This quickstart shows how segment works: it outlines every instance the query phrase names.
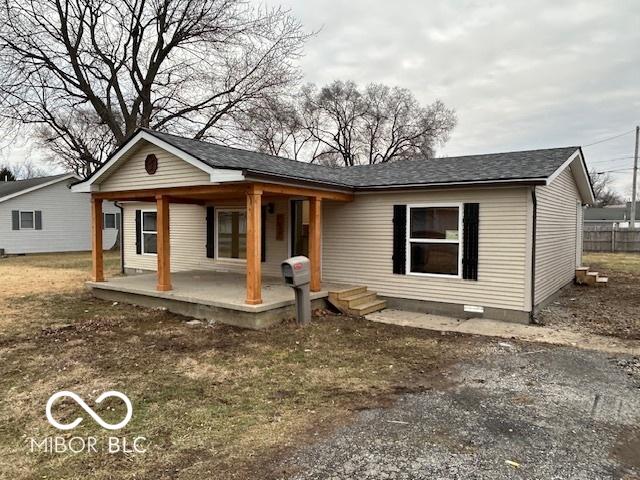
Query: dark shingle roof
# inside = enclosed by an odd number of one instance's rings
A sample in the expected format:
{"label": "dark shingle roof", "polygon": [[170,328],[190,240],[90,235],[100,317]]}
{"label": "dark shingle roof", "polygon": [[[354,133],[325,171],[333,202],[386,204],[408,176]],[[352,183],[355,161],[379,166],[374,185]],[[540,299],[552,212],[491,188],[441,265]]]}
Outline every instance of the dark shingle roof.
{"label": "dark shingle roof", "polygon": [[3,182],[0,181],[0,199],[6,196],[14,194],[46,183],[51,182],[69,175],[68,173],[58,175],[41,177],[22,180]]}
{"label": "dark shingle roof", "polygon": [[534,179],[544,180],[553,174],[579,147],[567,147],[492,154],[426,159],[411,159],[382,164],[337,168],[307,163],[261,153],[224,146],[145,129],[149,133],[198,159],[211,167],[241,169],[257,174],[264,174],[354,188],[413,185],[456,184],[471,182]]}

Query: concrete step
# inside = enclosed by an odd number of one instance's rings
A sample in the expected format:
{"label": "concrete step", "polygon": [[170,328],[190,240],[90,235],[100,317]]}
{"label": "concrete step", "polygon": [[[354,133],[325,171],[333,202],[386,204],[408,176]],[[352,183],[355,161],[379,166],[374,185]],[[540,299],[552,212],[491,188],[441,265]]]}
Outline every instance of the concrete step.
{"label": "concrete step", "polygon": [[377,292],[372,292],[367,290],[367,291],[359,293],[346,297],[341,298],[340,301],[345,303],[348,308],[352,308],[356,307],[360,305],[366,304],[376,300],[377,296]]}
{"label": "concrete step", "polygon": [[383,309],[386,307],[386,300],[376,300],[371,302],[363,304],[351,309],[352,313],[359,316],[363,316]]}

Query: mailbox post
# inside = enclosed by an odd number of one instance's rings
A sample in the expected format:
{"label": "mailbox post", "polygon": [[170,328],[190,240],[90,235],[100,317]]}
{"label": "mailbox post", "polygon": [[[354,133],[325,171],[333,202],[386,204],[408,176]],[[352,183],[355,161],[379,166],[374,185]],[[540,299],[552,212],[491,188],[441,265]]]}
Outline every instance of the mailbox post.
{"label": "mailbox post", "polygon": [[297,256],[284,260],[281,265],[282,273],[286,284],[290,286],[294,289],[295,295],[297,314],[297,323],[304,325],[310,323],[311,319],[310,284],[310,262],[308,258],[303,256]]}

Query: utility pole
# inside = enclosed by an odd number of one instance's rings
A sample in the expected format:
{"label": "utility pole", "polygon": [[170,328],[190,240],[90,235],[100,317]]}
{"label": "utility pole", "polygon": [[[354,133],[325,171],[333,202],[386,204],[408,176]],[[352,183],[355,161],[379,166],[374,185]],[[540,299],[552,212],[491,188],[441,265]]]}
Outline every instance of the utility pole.
{"label": "utility pole", "polygon": [[637,183],[638,159],[638,155],[640,131],[640,126],[636,126],[635,137],[635,144],[634,163],[633,174],[632,187],[632,191],[630,223],[630,229],[635,230],[636,212]]}

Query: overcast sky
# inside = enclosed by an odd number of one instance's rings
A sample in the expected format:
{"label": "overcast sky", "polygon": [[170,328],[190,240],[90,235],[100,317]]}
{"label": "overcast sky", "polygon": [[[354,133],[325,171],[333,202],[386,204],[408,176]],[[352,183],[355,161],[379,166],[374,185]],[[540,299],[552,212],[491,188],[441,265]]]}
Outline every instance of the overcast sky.
{"label": "overcast sky", "polygon": [[[450,140],[438,153],[451,156],[456,155],[573,145],[585,145],[633,129],[640,120],[640,0],[590,0],[459,1],[405,0],[386,1],[358,0],[281,0],[310,29],[322,29],[308,45],[303,63],[306,80],[321,83],[338,79],[352,79],[359,83],[380,82],[410,88],[424,104],[439,98],[457,111],[459,123]],[[593,167],[604,170],[632,167],[632,157],[609,162],[608,159],[633,155],[634,134],[629,133],[613,141],[583,148],[586,158]],[[617,186],[626,194],[630,193],[630,170],[616,175]]]}
{"label": "overcast sky", "polygon": [[[456,109],[459,122],[449,142],[438,151],[440,155],[454,155],[573,145],[584,145],[628,131],[616,140],[583,149],[588,163],[601,171],[631,167],[634,137],[631,131],[640,121],[640,0],[541,0],[505,1],[440,0],[269,0],[269,4],[282,4],[290,8],[309,30],[321,30],[309,43],[302,64],[305,80],[321,84],[337,79],[351,79],[359,83],[380,82],[410,88],[424,105],[438,98]],[[617,187],[627,196],[630,192],[630,170],[615,174]],[[8,155],[17,160],[23,152],[13,151]]]}

